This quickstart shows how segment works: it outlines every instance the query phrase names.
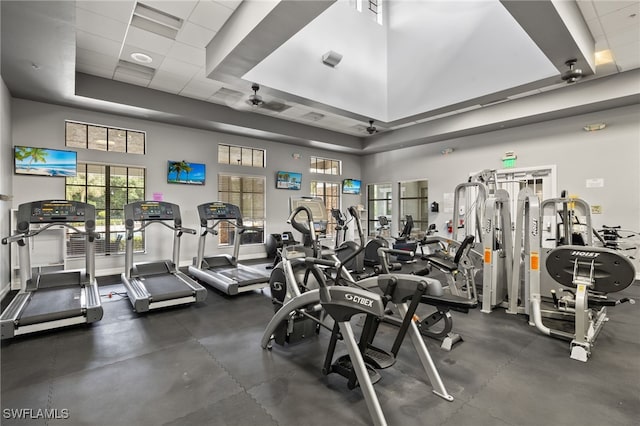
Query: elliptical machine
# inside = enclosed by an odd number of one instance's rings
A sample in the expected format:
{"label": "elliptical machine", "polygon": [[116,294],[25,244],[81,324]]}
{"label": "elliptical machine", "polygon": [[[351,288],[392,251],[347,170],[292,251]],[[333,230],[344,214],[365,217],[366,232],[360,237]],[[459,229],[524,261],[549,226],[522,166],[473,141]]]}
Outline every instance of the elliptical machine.
{"label": "elliptical machine", "polygon": [[[347,221],[347,217],[338,209],[332,209],[331,213],[337,223],[336,230],[336,235],[335,254],[341,262],[350,257],[353,258],[343,265],[347,270],[358,274],[364,272],[365,255],[360,248],[365,246],[365,239],[360,220],[359,214],[355,205],[348,208],[351,219]],[[353,241],[347,241],[346,237],[348,229],[348,225],[351,221],[355,221],[360,241],[360,245]],[[355,257],[351,256],[357,251],[359,252]]]}

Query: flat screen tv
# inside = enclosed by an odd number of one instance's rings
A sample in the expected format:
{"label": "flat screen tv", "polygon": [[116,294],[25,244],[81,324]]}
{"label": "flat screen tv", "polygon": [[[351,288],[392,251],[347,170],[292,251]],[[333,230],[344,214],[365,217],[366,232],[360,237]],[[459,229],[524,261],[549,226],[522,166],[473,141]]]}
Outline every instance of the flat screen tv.
{"label": "flat screen tv", "polygon": [[76,176],[77,168],[77,153],[74,151],[68,151],[34,147],[20,146],[14,146],[14,168],[15,174],[45,176],[68,177]]}
{"label": "flat screen tv", "polygon": [[350,179],[344,179],[342,183],[342,193],[345,194],[351,194],[358,195],[360,194],[361,182],[360,180]]}
{"label": "flat screen tv", "polygon": [[183,161],[168,161],[167,172],[167,183],[176,183],[198,185],[204,185],[206,176],[206,164],[194,163]]}
{"label": "flat screen tv", "polygon": [[302,174],[300,173],[282,171],[278,171],[276,177],[276,188],[280,189],[301,190],[301,184]]}

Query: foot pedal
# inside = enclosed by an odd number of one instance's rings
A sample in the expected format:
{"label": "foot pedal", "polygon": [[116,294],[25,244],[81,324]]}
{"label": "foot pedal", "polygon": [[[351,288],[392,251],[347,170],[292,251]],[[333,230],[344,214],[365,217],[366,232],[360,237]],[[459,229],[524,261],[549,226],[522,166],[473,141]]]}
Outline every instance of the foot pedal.
{"label": "foot pedal", "polygon": [[374,346],[369,345],[365,351],[363,357],[366,363],[371,364],[374,368],[379,369],[384,369],[390,367],[395,364],[396,359],[391,353],[383,350]]}
{"label": "foot pedal", "polygon": [[[340,356],[332,366],[332,371],[340,374],[344,377],[348,378],[353,366],[351,361],[349,355]],[[374,384],[381,380],[381,376],[375,369],[375,368],[367,363],[365,363],[365,366],[370,379],[371,383]],[[356,386],[349,388],[352,389]]]}

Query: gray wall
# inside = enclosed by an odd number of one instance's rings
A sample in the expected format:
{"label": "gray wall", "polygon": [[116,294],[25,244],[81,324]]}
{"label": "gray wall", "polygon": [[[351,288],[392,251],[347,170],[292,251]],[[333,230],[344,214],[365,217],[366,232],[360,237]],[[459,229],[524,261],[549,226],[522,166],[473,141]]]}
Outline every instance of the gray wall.
{"label": "gray wall", "polygon": [[[12,181],[13,175],[12,171],[11,132],[11,96],[2,78],[0,76],[0,194],[9,196],[13,193],[12,188]],[[10,247],[5,245],[0,245],[0,295],[7,289],[10,282]],[[0,201],[0,237],[4,237],[10,235],[10,215],[11,203],[7,201]]]}
{"label": "gray wall", "polygon": [[[288,201],[290,196],[309,195],[310,180],[340,181],[344,178],[360,178],[360,157],[336,153],[261,140],[189,128],[18,99],[12,99],[13,145],[24,145],[64,149],[64,119],[145,131],[147,132],[147,155],[139,155],[103,152],[81,149],[77,150],[79,161],[141,166],[147,167],[147,198],[151,199],[155,192],[163,193],[163,199],[180,205],[184,225],[199,229],[196,207],[199,203],[217,200],[217,173],[224,172],[245,175],[266,175],[266,202],[267,218],[266,233],[277,233],[291,229],[285,222],[289,212]],[[20,204],[31,200],[64,197],[64,179],[15,175],[13,179],[14,209]],[[217,147],[219,143],[262,148],[266,149],[266,169],[217,164]],[[166,183],[167,160],[182,160],[207,164],[206,183],[203,187]],[[148,233],[148,254],[136,257],[136,261],[171,258],[171,232],[163,227],[152,227]],[[311,175],[309,171],[309,158],[313,155],[343,160],[343,176]],[[302,191],[275,190],[275,173],[280,170],[303,173]],[[124,263],[122,256],[99,257],[96,264],[97,270],[113,272],[122,270]],[[182,265],[195,255],[197,247],[197,236],[184,235],[181,247]],[[242,247],[240,258],[259,257],[264,255],[264,245]],[[217,249],[217,241],[208,240],[207,253],[225,252],[230,254],[230,248]],[[343,206],[362,203],[360,196],[343,195]],[[79,261],[71,262],[70,267],[79,267],[83,264]],[[12,142],[3,140],[3,150]],[[299,159],[294,159],[293,153],[301,155]]]}
{"label": "gray wall", "polygon": [[[383,153],[369,155],[363,158],[363,180],[367,183],[393,182],[394,200],[398,199],[396,182],[424,178],[429,179],[429,202],[437,201],[441,207],[439,214],[430,214],[430,223],[436,223],[441,233],[444,223],[452,216],[443,212],[443,194],[453,192],[456,185],[467,180],[469,173],[489,168],[502,169],[501,159],[506,151],[515,151],[518,157],[516,167],[530,167],[544,165],[557,165],[558,194],[563,189],[582,198],[590,204],[602,206],[603,214],[593,216],[594,226],[609,225],[621,225],[626,228],[640,231],[640,105],[622,108],[503,130]],[[588,133],[581,129],[585,124],[607,122],[606,130]],[[586,188],[586,179],[604,178],[604,188]],[[393,232],[397,234],[397,220],[399,208],[397,200],[394,204]],[[446,147],[454,148],[454,152],[445,156],[440,153]]]}

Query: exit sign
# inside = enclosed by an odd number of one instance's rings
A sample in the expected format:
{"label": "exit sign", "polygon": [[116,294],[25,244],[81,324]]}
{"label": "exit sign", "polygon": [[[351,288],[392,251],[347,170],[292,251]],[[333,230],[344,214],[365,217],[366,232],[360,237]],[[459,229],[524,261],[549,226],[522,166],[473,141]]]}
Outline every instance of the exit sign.
{"label": "exit sign", "polygon": [[511,168],[515,167],[516,163],[516,158],[503,158],[502,161],[503,168]]}

